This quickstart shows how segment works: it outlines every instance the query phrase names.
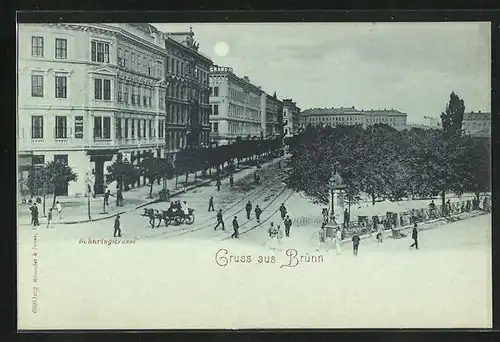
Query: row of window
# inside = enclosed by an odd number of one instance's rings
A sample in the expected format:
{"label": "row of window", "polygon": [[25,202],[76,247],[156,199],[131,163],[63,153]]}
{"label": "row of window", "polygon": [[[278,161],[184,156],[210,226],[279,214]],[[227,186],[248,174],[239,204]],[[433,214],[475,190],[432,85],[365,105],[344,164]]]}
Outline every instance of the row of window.
{"label": "row of window", "polygon": [[156,62],[153,57],[142,55],[136,51],[123,50],[118,47],[117,54],[118,65],[153,77],[160,78],[164,78],[164,73],[163,62],[157,59]]}
{"label": "row of window", "polygon": [[249,134],[252,135],[256,135],[260,134],[260,125],[258,124],[241,123],[237,122],[229,122],[228,125],[228,132],[231,134],[236,135],[245,136]]}
{"label": "row of window", "polygon": [[[168,132],[167,133],[167,137],[166,146],[168,151],[177,150],[186,147],[186,132],[182,131],[170,131]],[[209,136],[208,132],[201,132],[200,135],[200,143],[203,144],[208,144],[209,140]]]}
{"label": "row of window", "polygon": [[191,78],[197,80],[200,84],[208,85],[209,81],[209,73],[205,71],[201,70],[195,65],[185,61],[183,61],[177,58],[166,56],[166,63],[167,71],[172,74],[186,77]]}
{"label": "row of window", "polygon": [[[153,107],[154,97],[154,92],[152,86],[142,85],[131,85],[127,83],[119,82],[118,83],[117,102],[139,106],[149,107]],[[160,107],[164,104],[165,100],[163,96],[163,101],[160,101]],[[162,93],[159,94],[162,95]]]}
{"label": "row of window", "polygon": [[[44,37],[38,36],[32,36],[31,43],[31,55],[34,57],[44,57]],[[57,59],[67,59],[67,40],[60,38],[55,38],[55,44],[54,57]]]}
{"label": "row of window", "polygon": [[261,119],[260,112],[257,111],[252,109],[248,108],[245,109],[244,107],[235,105],[230,103],[229,106],[229,111],[228,116],[231,117],[243,118],[248,119],[259,120]]}
{"label": "row of window", "polygon": [[[155,138],[154,120],[121,118],[115,120],[115,134],[116,138],[135,138],[136,131],[138,138]],[[94,116],[94,138],[107,139],[111,139],[111,117]],[[68,133],[67,116],[55,116],[54,135],[55,139],[64,139],[68,138]],[[44,139],[44,116],[31,116],[31,139]],[[83,116],[75,116],[74,123],[74,139],[83,139],[84,133],[84,127]],[[158,125],[158,137],[163,139],[166,127],[164,120],[159,120]]]}
{"label": "row of window", "polygon": [[[44,97],[44,76],[40,75],[31,75],[31,97]],[[55,76],[55,86],[54,93],[56,98],[67,98],[67,76]]]}

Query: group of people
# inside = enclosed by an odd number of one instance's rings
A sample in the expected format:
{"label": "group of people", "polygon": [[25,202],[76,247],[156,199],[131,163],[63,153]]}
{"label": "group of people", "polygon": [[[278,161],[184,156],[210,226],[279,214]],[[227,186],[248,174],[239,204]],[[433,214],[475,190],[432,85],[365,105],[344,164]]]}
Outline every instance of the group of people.
{"label": "group of people", "polygon": [[188,215],[189,213],[189,209],[186,201],[180,202],[182,201],[178,200],[176,201],[172,201],[167,211],[168,214],[183,213],[184,215]]}
{"label": "group of people", "polygon": [[[57,214],[59,221],[62,217],[62,206],[61,204],[58,200],[55,205],[55,208],[53,207],[49,208],[47,215],[47,228],[49,228],[53,227],[53,210],[56,209],[57,210]],[[36,202],[28,209],[30,209],[31,217],[31,223],[34,227],[39,226],[40,226],[39,217],[40,214],[38,206]]]}

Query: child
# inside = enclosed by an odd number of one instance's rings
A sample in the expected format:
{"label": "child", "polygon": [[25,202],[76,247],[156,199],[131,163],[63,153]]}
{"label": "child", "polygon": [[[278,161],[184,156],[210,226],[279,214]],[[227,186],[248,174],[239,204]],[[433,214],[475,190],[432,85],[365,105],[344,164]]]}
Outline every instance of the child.
{"label": "child", "polygon": [[53,218],[53,208],[50,208],[48,212],[48,215],[47,228],[53,228],[52,220]]}

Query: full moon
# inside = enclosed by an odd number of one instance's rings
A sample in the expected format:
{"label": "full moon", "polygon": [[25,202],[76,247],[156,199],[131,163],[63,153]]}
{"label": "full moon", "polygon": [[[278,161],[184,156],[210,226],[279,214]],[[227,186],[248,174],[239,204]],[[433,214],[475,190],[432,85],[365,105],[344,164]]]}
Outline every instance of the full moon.
{"label": "full moon", "polygon": [[226,56],[229,52],[229,47],[227,43],[220,41],[222,42],[217,42],[214,47],[214,51],[216,55],[221,56]]}

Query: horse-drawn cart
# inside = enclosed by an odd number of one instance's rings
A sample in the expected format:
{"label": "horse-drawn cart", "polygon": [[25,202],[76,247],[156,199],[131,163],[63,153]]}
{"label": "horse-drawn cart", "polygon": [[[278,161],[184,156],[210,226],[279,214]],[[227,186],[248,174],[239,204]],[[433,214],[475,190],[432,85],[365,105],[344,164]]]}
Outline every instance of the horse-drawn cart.
{"label": "horse-drawn cart", "polygon": [[194,209],[189,208],[187,214],[180,210],[171,210],[173,211],[165,210],[159,210],[151,208],[145,208],[143,213],[140,215],[149,218],[149,223],[153,229],[155,227],[155,223],[158,219],[157,229],[160,226],[162,221],[165,223],[165,227],[172,223],[178,225],[184,223],[190,225],[194,223],[195,219],[194,213]]}

